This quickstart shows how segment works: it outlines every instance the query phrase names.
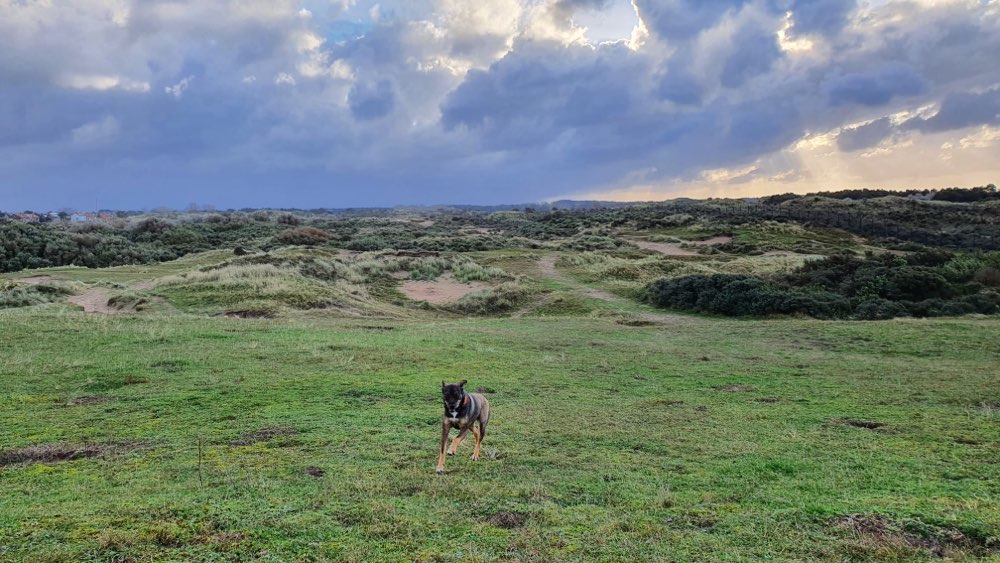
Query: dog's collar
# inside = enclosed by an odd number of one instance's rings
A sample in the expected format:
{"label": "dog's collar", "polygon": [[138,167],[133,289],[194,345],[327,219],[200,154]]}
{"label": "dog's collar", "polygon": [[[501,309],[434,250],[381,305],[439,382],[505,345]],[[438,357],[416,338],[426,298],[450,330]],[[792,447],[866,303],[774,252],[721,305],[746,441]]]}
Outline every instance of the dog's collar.
{"label": "dog's collar", "polygon": [[464,395],[463,399],[462,406],[467,406],[469,402],[469,398],[468,394],[462,394]]}

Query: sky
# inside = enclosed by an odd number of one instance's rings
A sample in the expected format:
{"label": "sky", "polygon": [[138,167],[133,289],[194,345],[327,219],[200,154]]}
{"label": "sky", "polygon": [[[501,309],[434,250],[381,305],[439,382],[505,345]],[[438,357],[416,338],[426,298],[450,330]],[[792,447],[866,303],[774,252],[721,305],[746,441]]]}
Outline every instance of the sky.
{"label": "sky", "polygon": [[329,207],[540,202],[558,199],[659,200],[680,197],[733,197],[865,187],[894,189],[984,185],[1000,179],[1000,0],[82,0],[0,0],[0,209],[145,209],[159,207]]}

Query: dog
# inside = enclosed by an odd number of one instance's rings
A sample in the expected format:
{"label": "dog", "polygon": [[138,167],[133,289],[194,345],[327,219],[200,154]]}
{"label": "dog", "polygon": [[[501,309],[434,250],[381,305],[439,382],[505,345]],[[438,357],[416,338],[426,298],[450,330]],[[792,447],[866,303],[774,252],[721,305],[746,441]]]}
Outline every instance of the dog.
{"label": "dog", "polygon": [[442,390],[444,405],[443,427],[442,431],[438,464],[436,468],[436,473],[440,474],[444,473],[444,469],[447,441],[452,427],[457,427],[459,431],[458,436],[452,440],[450,448],[448,448],[447,455],[454,455],[470,429],[471,429],[476,439],[474,451],[471,457],[473,461],[479,460],[482,441],[486,434],[486,430],[490,415],[490,403],[484,395],[477,393],[469,393],[464,390],[467,381],[463,380],[457,384],[447,384],[442,380]]}

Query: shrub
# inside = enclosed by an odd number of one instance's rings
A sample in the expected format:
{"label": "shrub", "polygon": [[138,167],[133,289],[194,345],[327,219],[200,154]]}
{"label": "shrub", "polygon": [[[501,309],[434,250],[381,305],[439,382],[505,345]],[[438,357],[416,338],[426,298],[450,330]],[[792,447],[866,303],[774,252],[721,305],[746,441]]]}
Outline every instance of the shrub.
{"label": "shrub", "polygon": [[293,226],[299,226],[302,222],[300,218],[290,213],[283,213],[277,217],[277,222],[281,224]]}
{"label": "shrub", "polygon": [[879,298],[873,298],[859,304],[855,309],[855,316],[860,319],[865,320],[880,320],[889,319],[906,314],[907,310],[902,304],[885,299]]}
{"label": "shrub", "polygon": [[312,246],[328,242],[333,237],[328,233],[319,229],[311,227],[302,227],[304,228],[290,229],[282,232],[274,237],[274,241],[279,244],[302,245]]}

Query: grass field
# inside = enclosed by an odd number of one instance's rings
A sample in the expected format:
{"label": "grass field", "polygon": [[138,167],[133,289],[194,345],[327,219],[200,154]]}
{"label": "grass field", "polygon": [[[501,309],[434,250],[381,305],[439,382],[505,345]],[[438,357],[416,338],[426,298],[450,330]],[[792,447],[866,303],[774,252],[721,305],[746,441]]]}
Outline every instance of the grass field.
{"label": "grass field", "polygon": [[[624,327],[612,317],[340,319],[309,315],[254,321],[175,314],[87,315],[60,303],[0,312],[0,559],[7,561],[299,560],[308,561],[675,561],[1000,559],[1000,388],[997,381],[999,320],[982,318],[853,322],[794,320],[740,321],[688,317],[649,327]],[[434,475],[442,379],[485,388],[494,408],[481,462],[470,461],[470,443],[448,460],[445,476]]]}

